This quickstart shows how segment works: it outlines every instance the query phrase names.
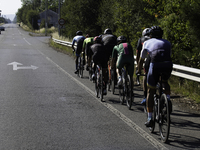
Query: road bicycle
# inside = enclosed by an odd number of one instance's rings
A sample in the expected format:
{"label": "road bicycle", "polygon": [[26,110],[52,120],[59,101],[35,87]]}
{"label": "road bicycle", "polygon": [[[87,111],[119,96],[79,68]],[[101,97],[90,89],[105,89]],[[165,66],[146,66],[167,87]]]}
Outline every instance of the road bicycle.
{"label": "road bicycle", "polygon": [[78,77],[83,78],[83,72],[84,68],[83,59],[84,61],[83,57],[83,53],[82,52],[78,58],[78,62],[77,75]]}
{"label": "road bicycle", "polygon": [[133,91],[133,84],[130,76],[127,72],[125,67],[124,66],[121,70],[122,76],[121,75],[122,79],[122,83],[123,84],[119,85],[119,91],[120,103],[123,104],[124,104],[124,103],[126,100],[126,104],[130,111],[131,109],[134,98]]}
{"label": "road bicycle", "polygon": [[154,94],[154,104],[152,118],[153,123],[152,127],[149,127],[150,132],[153,133],[155,128],[155,123],[158,123],[159,125],[159,130],[161,137],[161,141],[165,143],[168,141],[169,134],[170,130],[170,115],[172,108],[170,108],[171,106],[170,102],[167,98],[166,94],[164,93],[164,89],[162,85],[162,73],[161,75],[161,79],[158,83],[156,87],[156,94]]}
{"label": "road bicycle", "polygon": [[104,91],[103,86],[104,88],[103,79],[102,70],[101,66],[97,65],[96,64],[95,79],[95,89],[96,97],[99,98],[100,98],[100,99],[103,103],[103,89]]}

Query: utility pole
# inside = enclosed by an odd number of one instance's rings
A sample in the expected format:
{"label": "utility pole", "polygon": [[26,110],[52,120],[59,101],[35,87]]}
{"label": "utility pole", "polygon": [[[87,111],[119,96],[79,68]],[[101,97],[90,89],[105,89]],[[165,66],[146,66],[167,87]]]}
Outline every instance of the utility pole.
{"label": "utility pole", "polygon": [[[61,12],[60,8],[61,10],[60,0],[57,1],[59,1],[58,6],[58,21],[59,21],[61,15],[60,14]],[[59,37],[60,37],[61,32],[60,25],[58,22],[58,27]]]}
{"label": "utility pole", "polygon": [[47,9],[48,11],[47,4],[47,0],[45,2],[45,36],[47,36]]}

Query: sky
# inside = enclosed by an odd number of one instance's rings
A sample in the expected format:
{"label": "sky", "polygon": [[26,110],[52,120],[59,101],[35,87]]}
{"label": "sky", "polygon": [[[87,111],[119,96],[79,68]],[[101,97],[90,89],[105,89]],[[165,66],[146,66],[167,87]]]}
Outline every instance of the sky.
{"label": "sky", "polygon": [[4,15],[13,14],[17,14],[15,13],[19,10],[17,9],[22,7],[21,4],[22,4],[21,0],[0,0],[0,6],[1,14]]}

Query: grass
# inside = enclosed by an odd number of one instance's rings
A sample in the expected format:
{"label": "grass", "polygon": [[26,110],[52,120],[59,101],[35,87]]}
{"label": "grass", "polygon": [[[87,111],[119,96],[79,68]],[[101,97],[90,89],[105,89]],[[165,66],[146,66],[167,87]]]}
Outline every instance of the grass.
{"label": "grass", "polygon": [[171,87],[171,91],[176,94],[180,94],[193,100],[197,103],[200,103],[200,84],[197,82],[185,79],[179,77],[171,76],[169,80],[169,83]]}

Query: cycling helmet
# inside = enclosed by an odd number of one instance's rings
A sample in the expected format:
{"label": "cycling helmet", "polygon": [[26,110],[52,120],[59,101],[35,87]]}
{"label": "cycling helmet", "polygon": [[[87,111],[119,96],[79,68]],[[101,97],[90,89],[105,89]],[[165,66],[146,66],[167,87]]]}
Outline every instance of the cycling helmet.
{"label": "cycling helmet", "polygon": [[100,36],[96,36],[96,38],[95,36],[93,40],[94,42],[95,43],[101,43],[102,39]]}
{"label": "cycling helmet", "polygon": [[151,26],[150,34],[152,38],[162,38],[163,32],[163,30],[158,26],[153,26],[152,28]]}
{"label": "cycling helmet", "polygon": [[152,29],[149,28],[147,28],[143,30],[142,35],[143,36],[149,36],[150,34],[150,30]]}
{"label": "cycling helmet", "polygon": [[120,44],[118,43],[122,43],[126,42],[126,37],[122,35],[123,36],[119,36],[117,39],[117,43]]}
{"label": "cycling helmet", "polygon": [[77,30],[76,35],[83,35],[82,31],[78,31]]}
{"label": "cycling helmet", "polygon": [[104,34],[112,34],[112,30],[108,28],[106,30],[105,28]]}

